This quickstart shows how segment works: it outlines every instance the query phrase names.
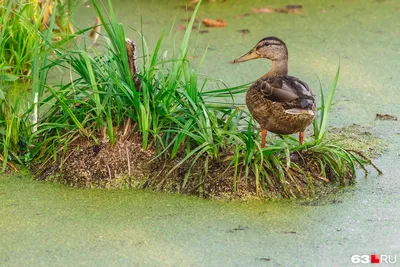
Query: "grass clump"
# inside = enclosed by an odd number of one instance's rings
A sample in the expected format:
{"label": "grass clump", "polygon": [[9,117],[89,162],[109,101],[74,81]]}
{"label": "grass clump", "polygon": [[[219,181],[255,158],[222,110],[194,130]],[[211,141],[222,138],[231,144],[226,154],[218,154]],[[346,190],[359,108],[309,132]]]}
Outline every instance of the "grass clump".
{"label": "grass clump", "polygon": [[[191,31],[200,2],[194,11],[178,51],[170,59],[164,58],[161,50],[164,34],[161,35],[154,50],[150,55],[143,36],[141,40],[143,64],[139,73],[132,72],[132,54],[127,47],[126,36],[122,25],[116,21],[110,0],[108,3],[108,14],[97,2],[92,1],[107,34],[105,52],[101,55],[94,50],[82,49],[66,49],[46,43],[56,57],[51,60],[46,57],[39,62],[41,72],[34,75],[33,81],[40,95],[36,109],[42,111],[40,119],[28,129],[35,127],[26,142],[26,155],[33,159],[37,170],[45,177],[56,175],[58,180],[73,186],[119,187],[124,186],[199,194],[204,196],[249,195],[292,197],[312,194],[316,185],[330,181],[343,185],[354,182],[357,164],[363,166],[370,162],[360,154],[349,151],[325,139],[328,118],[339,76],[339,68],[326,98],[322,97],[319,120],[314,121],[314,139],[300,145],[291,137],[270,140],[267,148],[261,149],[258,133],[250,116],[243,108],[226,100],[247,90],[247,85],[228,89],[221,83],[199,75],[199,68],[194,69],[186,59]],[[68,82],[51,85],[46,82],[46,73],[54,67],[67,70],[72,78]],[[26,117],[33,113],[34,106],[27,110]],[[218,88],[205,91],[207,85]]]}
{"label": "grass clump", "polygon": [[[41,67],[46,64],[47,53],[51,52],[48,48],[54,38],[60,38],[69,34],[72,28],[69,19],[76,7],[80,5],[82,1],[61,0],[51,1],[20,1],[0,1],[0,158],[1,168],[3,172],[9,167],[15,170],[17,169],[13,163],[23,164],[31,159],[27,145],[37,122],[38,111],[37,106],[41,85],[45,80],[45,76],[40,74]],[[35,107],[33,113],[29,112],[31,107]]]}
{"label": "grass clump", "polygon": [[33,66],[34,59],[38,52],[42,52],[45,45],[45,39],[40,35],[46,35],[50,32],[53,38],[59,38],[67,36],[73,31],[73,27],[71,23],[70,18],[77,7],[85,1],[60,0],[34,1],[17,0],[17,1],[5,1],[0,2],[0,49],[0,70],[4,73],[10,73],[24,79],[30,79]]}

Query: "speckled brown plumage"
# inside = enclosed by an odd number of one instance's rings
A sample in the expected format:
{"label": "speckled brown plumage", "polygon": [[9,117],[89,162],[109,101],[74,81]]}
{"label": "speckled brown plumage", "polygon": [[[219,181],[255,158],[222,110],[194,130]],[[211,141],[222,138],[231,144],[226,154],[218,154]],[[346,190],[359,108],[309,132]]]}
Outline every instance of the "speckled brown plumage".
{"label": "speckled brown plumage", "polygon": [[246,95],[246,103],[250,112],[262,128],[262,146],[265,145],[266,130],[270,131],[277,134],[291,134],[300,132],[300,142],[302,145],[305,130],[311,123],[314,119],[316,114],[315,102],[310,89],[307,84],[297,78],[288,75],[288,51],[284,42],[278,38],[274,37],[267,37],[258,42],[254,48],[241,57],[232,62],[237,63],[259,58],[266,58],[272,60],[272,67],[269,72],[254,82],[250,87]]}
{"label": "speckled brown plumage", "polygon": [[[268,81],[267,77],[260,80],[257,80],[249,89],[246,95],[246,103],[249,110],[255,120],[259,123],[261,128],[277,134],[291,134],[304,131],[308,125],[310,125],[315,116],[315,106],[314,101],[311,95],[306,95],[301,98],[299,97],[293,100],[282,102],[278,97],[274,96],[275,87],[270,88],[270,93],[262,89]],[[295,81],[295,77],[287,76],[282,78]]]}

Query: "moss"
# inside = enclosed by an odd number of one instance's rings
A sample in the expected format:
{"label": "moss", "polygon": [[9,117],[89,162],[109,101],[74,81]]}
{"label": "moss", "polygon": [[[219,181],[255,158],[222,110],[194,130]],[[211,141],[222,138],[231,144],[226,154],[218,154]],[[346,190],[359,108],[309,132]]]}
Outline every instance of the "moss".
{"label": "moss", "polygon": [[326,139],[331,142],[336,143],[346,149],[351,150],[358,151],[364,154],[365,156],[375,158],[382,155],[387,147],[388,147],[388,143],[381,139],[379,137],[372,133],[372,127],[363,126],[356,124],[351,125],[339,128],[334,128],[330,129]]}

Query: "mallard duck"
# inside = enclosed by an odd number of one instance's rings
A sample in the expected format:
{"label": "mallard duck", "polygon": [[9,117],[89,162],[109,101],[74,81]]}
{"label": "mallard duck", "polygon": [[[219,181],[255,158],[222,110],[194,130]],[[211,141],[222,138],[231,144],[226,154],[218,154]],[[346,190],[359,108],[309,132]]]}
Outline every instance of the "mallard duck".
{"label": "mallard duck", "polygon": [[268,131],[278,134],[293,134],[299,132],[299,143],[303,145],[304,139],[304,132],[314,119],[316,115],[316,109],[315,102],[310,89],[306,83],[293,76],[288,76],[288,51],[284,42],[276,37],[266,37],[258,42],[254,48],[244,55],[234,60],[233,63],[237,63],[259,58],[266,58],[272,61],[272,66],[271,70],[253,83],[248,90],[246,96],[246,103],[249,110],[255,120],[260,124],[262,131],[262,141],[261,146],[265,148],[267,132]]}

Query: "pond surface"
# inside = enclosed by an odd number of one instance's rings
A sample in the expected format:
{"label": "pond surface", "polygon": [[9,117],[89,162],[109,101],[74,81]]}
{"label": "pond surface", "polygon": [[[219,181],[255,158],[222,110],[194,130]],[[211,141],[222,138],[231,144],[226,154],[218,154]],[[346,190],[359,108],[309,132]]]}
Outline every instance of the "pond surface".
{"label": "pond surface", "polygon": [[[227,20],[228,28],[210,29],[208,33],[193,35],[191,55],[201,56],[205,49],[210,48],[201,69],[204,74],[222,80],[231,86],[254,81],[268,70],[271,63],[261,60],[234,65],[226,63],[246,52],[264,37],[274,35],[284,39],[289,49],[289,73],[309,83],[318,99],[318,75],[324,87],[328,89],[340,61],[341,73],[336,99],[331,118],[331,126],[344,126],[356,123],[369,129],[389,144],[383,156],[374,161],[384,171],[384,176],[377,176],[373,170],[366,180],[360,175],[357,185],[340,193],[319,199],[268,202],[230,203],[204,200],[193,197],[163,194],[140,191],[84,190],[33,181],[25,176],[0,177],[0,266],[90,265],[103,266],[120,265],[189,266],[351,266],[350,257],[355,254],[388,254],[400,256],[400,172],[398,166],[400,159],[400,126],[398,121],[374,121],[376,113],[388,113],[400,118],[400,84],[398,77],[400,54],[400,2],[396,0],[324,1],[302,0],[304,14],[251,14],[240,19],[235,17],[251,12],[251,8],[278,7],[297,2],[281,1],[252,1],[228,0],[202,4],[198,18],[221,18]],[[140,14],[143,18],[143,27],[149,47],[153,48],[164,27],[170,28],[174,19],[175,26],[183,24],[188,15],[181,7],[185,1],[113,1],[117,17],[127,27],[140,28]],[[94,13],[92,6],[77,11],[76,18],[79,26],[84,27],[94,24]],[[174,41],[179,44],[182,32],[167,35],[166,48],[170,50]],[[137,38],[133,31],[128,30],[128,37]],[[238,30],[247,29],[251,32],[244,35]]]}

